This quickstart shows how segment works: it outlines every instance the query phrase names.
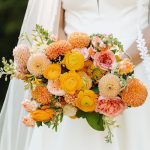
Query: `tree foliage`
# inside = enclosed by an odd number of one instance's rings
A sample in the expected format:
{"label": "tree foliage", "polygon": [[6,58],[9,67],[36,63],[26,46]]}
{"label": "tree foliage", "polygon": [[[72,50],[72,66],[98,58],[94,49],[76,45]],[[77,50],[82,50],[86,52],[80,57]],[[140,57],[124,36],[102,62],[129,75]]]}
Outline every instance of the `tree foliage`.
{"label": "tree foliage", "polygon": [[[5,56],[7,59],[12,58],[12,51],[14,47],[17,43],[20,30],[24,16],[27,4],[28,1],[26,0],[0,0],[0,66],[2,65],[1,61],[3,56]],[[0,109],[2,106],[3,100],[4,100],[7,89],[8,83],[10,81],[5,82],[3,78],[0,81]]]}

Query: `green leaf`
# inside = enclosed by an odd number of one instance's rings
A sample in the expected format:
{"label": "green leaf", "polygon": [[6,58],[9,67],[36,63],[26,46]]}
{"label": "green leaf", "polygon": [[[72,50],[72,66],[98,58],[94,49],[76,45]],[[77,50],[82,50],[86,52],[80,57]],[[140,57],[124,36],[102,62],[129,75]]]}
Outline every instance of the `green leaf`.
{"label": "green leaf", "polygon": [[80,110],[78,110],[76,114],[77,117],[80,118],[86,118],[86,115],[87,113]]}
{"label": "green leaf", "polygon": [[118,51],[116,49],[112,49],[114,50],[111,50],[114,54]]}
{"label": "green leaf", "polygon": [[51,122],[49,120],[48,122],[44,122],[45,125],[48,126],[49,129],[51,125]]}
{"label": "green leaf", "polygon": [[99,93],[99,89],[98,86],[96,86],[91,89],[91,90],[95,92],[97,95]]}
{"label": "green leaf", "polygon": [[100,131],[104,131],[103,121],[102,116],[104,115],[94,112],[90,113],[87,113],[86,115],[86,119],[89,125],[94,129]]}
{"label": "green leaf", "polygon": [[42,126],[42,122],[36,122],[37,126],[38,127]]}

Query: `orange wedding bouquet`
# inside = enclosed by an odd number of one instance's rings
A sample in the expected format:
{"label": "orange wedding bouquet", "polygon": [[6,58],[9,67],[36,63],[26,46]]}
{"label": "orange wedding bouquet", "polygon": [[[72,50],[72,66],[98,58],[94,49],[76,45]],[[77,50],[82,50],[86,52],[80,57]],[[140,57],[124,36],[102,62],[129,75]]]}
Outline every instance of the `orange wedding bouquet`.
{"label": "orange wedding bouquet", "polygon": [[118,125],[115,124],[115,118],[122,113],[128,108],[133,107],[137,107],[141,105],[145,102],[148,93],[146,88],[140,80],[134,77],[134,66],[129,57],[124,59],[123,58],[124,52],[123,47],[116,37],[115,39],[113,35],[97,34],[89,35],[85,33],[77,32],[72,33],[69,35],[67,40],[58,40],[55,36],[51,34],[41,26],[37,25],[36,26],[31,37],[24,33],[20,38],[29,42],[25,45],[19,45],[13,49],[14,63],[11,59],[8,63],[4,57],[3,60],[4,68],[1,68],[0,72],[0,76],[4,75],[13,77],[23,80],[25,84],[25,89],[29,89],[31,92],[31,97],[26,99],[22,103],[23,108],[28,112],[28,115],[23,118],[23,123],[30,127],[34,127],[36,123],[38,127],[44,124],[57,130],[58,125],[62,122],[64,116],[68,116],[72,119],[77,119],[81,118],[85,119],[92,128],[99,131],[109,130],[105,141],[110,142],[113,135],[110,128]]}

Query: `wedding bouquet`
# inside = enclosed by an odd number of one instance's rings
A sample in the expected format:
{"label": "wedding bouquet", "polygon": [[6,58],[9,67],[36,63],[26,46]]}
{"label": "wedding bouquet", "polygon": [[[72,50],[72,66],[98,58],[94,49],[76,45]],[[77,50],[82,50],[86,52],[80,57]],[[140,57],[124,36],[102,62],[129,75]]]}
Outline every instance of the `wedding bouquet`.
{"label": "wedding bouquet", "polygon": [[13,77],[23,80],[25,84],[25,89],[30,89],[32,97],[22,102],[22,105],[29,114],[23,118],[23,123],[30,127],[34,127],[36,123],[38,127],[44,124],[57,130],[58,125],[62,122],[64,115],[68,116],[73,119],[84,118],[92,128],[99,131],[109,130],[105,141],[110,142],[113,135],[110,128],[117,126],[114,119],[129,107],[137,107],[141,105],[145,102],[147,95],[147,89],[140,80],[134,77],[134,66],[130,59],[128,58],[123,59],[122,57],[124,54],[123,47],[119,41],[111,35],[99,34],[88,35],[85,33],[76,32],[69,35],[67,40],[58,40],[55,36],[51,34],[41,26],[37,25],[31,37],[25,33],[19,38],[25,40],[29,43],[25,45],[19,45],[13,49],[14,63],[11,59],[9,62],[4,58],[3,59],[4,68],[0,68],[0,76],[4,75]]}

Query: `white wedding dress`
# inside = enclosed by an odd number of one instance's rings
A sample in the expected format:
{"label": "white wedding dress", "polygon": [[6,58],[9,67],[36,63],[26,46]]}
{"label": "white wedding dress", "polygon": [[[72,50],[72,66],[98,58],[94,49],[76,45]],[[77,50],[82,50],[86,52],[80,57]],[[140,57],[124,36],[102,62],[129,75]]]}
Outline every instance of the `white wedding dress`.
{"label": "white wedding dress", "polygon": [[[113,130],[114,134],[113,143],[108,145],[104,140],[105,133],[95,131],[89,126],[85,120],[81,119],[77,119],[73,120],[67,117],[65,117],[62,124],[61,124],[57,133],[46,127],[36,128],[33,133],[29,150],[110,150],[146,150],[150,149],[150,136],[150,116],[149,118],[150,110],[150,97],[142,107],[134,109],[129,109],[118,119],[118,123],[119,123],[121,127]],[[120,39],[124,45],[124,48],[127,49],[134,40],[135,42],[137,35],[137,25],[138,21],[137,4],[137,0],[99,0],[99,9],[96,0],[63,0],[63,7],[65,10],[65,30],[66,34],[76,31],[86,32],[90,34],[95,33],[111,33]],[[140,18],[143,28],[148,25],[148,0],[143,3],[144,11],[142,17]],[[141,64],[135,68],[136,77],[140,78],[148,87],[146,76],[145,76],[142,64]]]}
{"label": "white wedding dress", "polygon": [[[20,125],[18,130],[24,134],[16,136],[14,132],[11,131],[12,135],[11,136],[15,139],[17,136],[17,141],[15,147],[12,140],[11,143],[7,143],[7,137],[9,138],[10,128],[7,129],[1,128],[8,131],[3,133],[4,138],[0,142],[0,150],[110,150],[150,150],[150,116],[149,118],[150,110],[150,98],[149,96],[146,102],[143,106],[138,108],[126,110],[123,115],[118,118],[118,123],[121,127],[113,130],[114,136],[112,144],[107,144],[104,139],[106,133],[100,132],[94,130],[89,126],[85,120],[81,119],[72,119],[65,117],[57,132],[54,131],[45,127],[35,128],[33,131],[33,135],[31,130],[26,130]],[[140,0],[142,5],[142,13],[139,14],[137,6],[138,0],[70,0],[62,0],[62,5],[65,10],[65,32],[67,35],[72,32],[77,31],[85,32],[90,34],[95,33],[112,33],[116,37],[123,43],[125,50],[130,46],[132,42],[136,40],[137,36],[137,26],[140,19],[140,27],[145,28],[148,24],[148,10],[149,0]],[[150,93],[150,84],[144,69],[143,63],[142,63],[136,67],[135,71],[136,77],[142,80],[148,88]],[[14,92],[15,96],[13,97],[22,100],[24,96],[20,96],[23,86],[22,82],[16,80],[12,80],[10,87],[16,85],[17,89],[19,87],[19,91]],[[20,118],[14,118],[15,114],[12,114],[12,120],[14,120],[17,125],[21,124]],[[16,109],[20,109],[19,104],[12,103],[13,107],[16,107]],[[36,6],[36,0],[35,3],[29,5]],[[11,123],[11,120],[8,119],[7,123]],[[8,93],[7,97],[12,97]],[[44,6],[39,4],[41,8]],[[38,19],[39,24],[41,19]],[[14,90],[10,88],[11,92]],[[31,11],[28,16],[31,15]],[[24,145],[24,147],[20,146]]]}

